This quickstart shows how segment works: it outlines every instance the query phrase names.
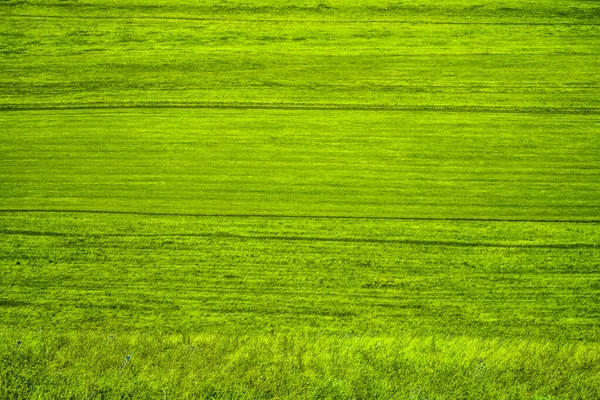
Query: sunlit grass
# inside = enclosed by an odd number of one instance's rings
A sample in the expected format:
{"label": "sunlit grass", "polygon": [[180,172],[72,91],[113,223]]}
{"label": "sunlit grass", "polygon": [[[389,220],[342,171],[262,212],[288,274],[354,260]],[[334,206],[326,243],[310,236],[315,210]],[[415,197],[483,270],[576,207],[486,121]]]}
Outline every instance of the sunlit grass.
{"label": "sunlit grass", "polygon": [[[592,399],[599,395],[600,349],[597,344],[524,339],[481,339],[470,337],[424,337],[405,334],[395,337],[348,335],[337,336],[302,333],[255,334],[251,333],[172,335],[151,332],[109,335],[80,332],[58,334],[50,332],[17,332],[2,330],[2,378],[0,394],[3,398],[48,398],[48,393],[63,398],[157,398],[172,396],[176,398],[318,399],[339,398],[378,399],[542,399],[569,398]],[[22,344],[16,345],[15,337],[19,337]]]}
{"label": "sunlit grass", "polygon": [[10,0],[0,2],[0,399],[447,399],[599,400],[600,396],[600,85],[600,3],[592,1],[520,0],[486,1],[274,0]]}

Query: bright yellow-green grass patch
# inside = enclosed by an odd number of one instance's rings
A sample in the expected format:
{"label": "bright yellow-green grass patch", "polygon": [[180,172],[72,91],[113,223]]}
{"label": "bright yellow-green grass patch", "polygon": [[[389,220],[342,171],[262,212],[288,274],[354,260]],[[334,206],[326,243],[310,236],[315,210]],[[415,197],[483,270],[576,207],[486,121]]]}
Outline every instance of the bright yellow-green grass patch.
{"label": "bright yellow-green grass patch", "polygon": [[0,399],[214,398],[221,399],[600,399],[600,5],[586,0],[488,1],[282,1],[102,0],[8,1],[0,3]]}

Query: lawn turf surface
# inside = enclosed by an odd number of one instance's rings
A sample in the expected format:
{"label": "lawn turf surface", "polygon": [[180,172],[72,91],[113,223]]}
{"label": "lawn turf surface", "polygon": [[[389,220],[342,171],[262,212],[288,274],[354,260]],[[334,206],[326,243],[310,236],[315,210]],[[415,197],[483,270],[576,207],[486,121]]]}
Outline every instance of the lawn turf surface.
{"label": "lawn turf surface", "polygon": [[600,395],[600,5],[592,1],[446,1],[392,2],[358,1],[298,2],[90,1],[6,1],[0,7],[0,398],[495,399],[598,399]]}

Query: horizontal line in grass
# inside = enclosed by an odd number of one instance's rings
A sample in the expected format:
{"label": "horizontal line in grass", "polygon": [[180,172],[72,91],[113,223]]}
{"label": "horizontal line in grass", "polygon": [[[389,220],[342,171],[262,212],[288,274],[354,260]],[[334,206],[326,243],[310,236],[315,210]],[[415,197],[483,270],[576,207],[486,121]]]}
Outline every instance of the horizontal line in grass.
{"label": "horizontal line in grass", "polygon": [[[296,83],[289,83],[281,84],[277,82],[263,82],[265,83],[219,84],[218,90],[236,90],[242,88],[258,89],[275,87],[280,88],[302,90],[313,90],[317,89],[363,91],[399,91],[424,92],[428,90],[439,92],[447,89],[466,90],[479,89],[487,93],[504,93],[509,89],[514,90],[529,89],[560,90],[585,89],[595,90],[600,89],[600,85],[590,84],[563,84],[557,83],[540,85],[533,83],[492,83],[488,84],[482,83],[472,84],[468,83],[460,84],[399,84],[362,83],[358,84],[350,83],[316,83],[312,84]],[[30,94],[48,90],[54,90],[59,87],[74,92],[88,92],[92,90],[100,90],[106,87],[101,84],[83,88],[77,84],[55,83],[39,83],[23,85],[17,88],[15,82],[0,82],[0,89],[6,93]],[[216,85],[188,85],[182,84],[178,86],[165,87],[139,86],[128,86],[137,89],[142,89],[147,92],[154,91],[160,92],[177,91],[214,90]],[[446,53],[405,53],[404,56],[427,58],[433,55],[446,55]],[[465,53],[460,55],[473,56],[500,56],[507,55],[507,53]],[[592,55],[589,53],[578,53],[578,55]],[[13,104],[8,104],[8,106],[20,106]],[[55,57],[62,57],[65,55],[58,55]]]}
{"label": "horizontal line in grass", "polygon": [[583,248],[600,248],[600,243],[516,243],[470,242],[439,240],[384,239],[341,237],[290,236],[282,235],[243,235],[217,232],[209,233],[152,234],[88,234],[82,234],[62,232],[22,230],[0,230],[0,234],[10,235],[62,237],[85,238],[168,238],[178,237],[183,238],[209,238],[266,241],[296,241],[319,242],[360,243],[389,244],[427,246],[466,247],[520,248],[541,248],[560,249]]}
{"label": "horizontal line in grass", "polygon": [[111,16],[89,15],[46,15],[6,14],[1,17],[41,19],[70,19],[123,20],[161,20],[184,21],[230,22],[243,23],[308,23],[331,24],[373,24],[382,23],[406,25],[464,25],[468,26],[472,25],[493,26],[599,26],[600,24],[594,23],[572,22],[512,22],[508,21],[504,22],[500,21],[496,22],[470,21],[438,21],[377,19],[295,19],[261,18],[254,19],[246,18],[231,18],[197,17],[189,16],[185,17],[171,16]]}
{"label": "horizontal line in grass", "polygon": [[151,216],[178,217],[207,218],[253,218],[276,219],[345,219],[368,220],[395,220],[422,221],[493,222],[520,223],[567,223],[600,224],[600,220],[590,219],[530,219],[486,218],[450,217],[430,217],[376,216],[358,215],[360,216],[338,215],[300,215],[278,214],[229,214],[207,213],[180,213],[158,212],[103,210],[33,209],[0,209],[0,214],[21,213],[51,213],[74,214],[103,214],[126,215]]}
{"label": "horizontal line in grass", "polygon": [[446,106],[426,105],[404,106],[377,104],[295,103],[223,102],[149,103],[141,103],[110,103],[55,104],[0,104],[0,111],[49,111],[72,110],[115,109],[255,109],[278,110],[308,110],[353,111],[393,111],[428,112],[482,113],[548,114],[591,115],[600,115],[600,108],[589,108],[525,107],[475,106]]}

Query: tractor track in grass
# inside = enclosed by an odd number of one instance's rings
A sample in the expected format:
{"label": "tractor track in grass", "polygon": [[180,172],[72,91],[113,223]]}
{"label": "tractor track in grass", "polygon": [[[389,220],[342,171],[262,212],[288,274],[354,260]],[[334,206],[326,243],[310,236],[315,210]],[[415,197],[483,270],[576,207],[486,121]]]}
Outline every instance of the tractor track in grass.
{"label": "tractor track in grass", "polygon": [[595,249],[600,248],[600,243],[516,243],[470,242],[435,240],[386,239],[346,237],[327,237],[305,236],[275,235],[243,235],[219,232],[199,233],[143,234],[121,234],[117,233],[99,234],[88,233],[83,234],[64,232],[23,230],[0,230],[0,234],[9,235],[52,237],[81,238],[97,239],[102,238],[194,238],[248,240],[267,241],[290,241],[349,243],[396,245],[429,246],[460,247],[519,248],[566,249],[590,248]]}
{"label": "tractor track in grass", "polygon": [[521,219],[481,218],[449,217],[445,218],[439,217],[413,217],[391,216],[364,216],[310,215],[263,214],[234,214],[202,213],[179,213],[157,212],[129,211],[107,210],[74,210],[42,209],[0,209],[0,215],[5,214],[31,213],[78,214],[88,214],[131,215],[155,217],[178,217],[201,218],[212,218],[249,219],[254,218],[261,219],[321,219],[325,220],[329,219],[333,220],[337,219],[344,220],[371,220],[428,221],[471,222],[533,223],[558,223],[581,224],[600,224],[600,220],[550,219]]}
{"label": "tractor track in grass", "polygon": [[4,14],[2,18],[45,19],[54,19],[127,20],[153,20],[182,21],[215,22],[254,23],[269,23],[280,24],[291,23],[348,24],[373,24],[382,23],[404,25],[464,25],[468,26],[472,25],[489,26],[600,26],[600,23],[568,22],[487,22],[465,21],[419,21],[384,19],[296,19],[259,18],[255,19],[235,18],[195,17],[161,16],[105,16],[83,15],[48,15]]}
{"label": "tractor track in grass", "polygon": [[533,114],[558,115],[600,115],[600,108],[579,108],[567,109],[547,107],[505,107],[483,106],[435,106],[431,105],[415,106],[408,106],[353,104],[343,104],[325,103],[321,104],[309,103],[257,103],[253,102],[241,103],[225,103],[208,102],[204,103],[144,103],[132,104],[128,103],[116,104],[69,104],[65,105],[31,104],[0,104],[0,112],[29,111],[49,111],[131,109],[220,109],[263,110],[334,111],[366,111],[389,112],[431,112],[464,113]]}

